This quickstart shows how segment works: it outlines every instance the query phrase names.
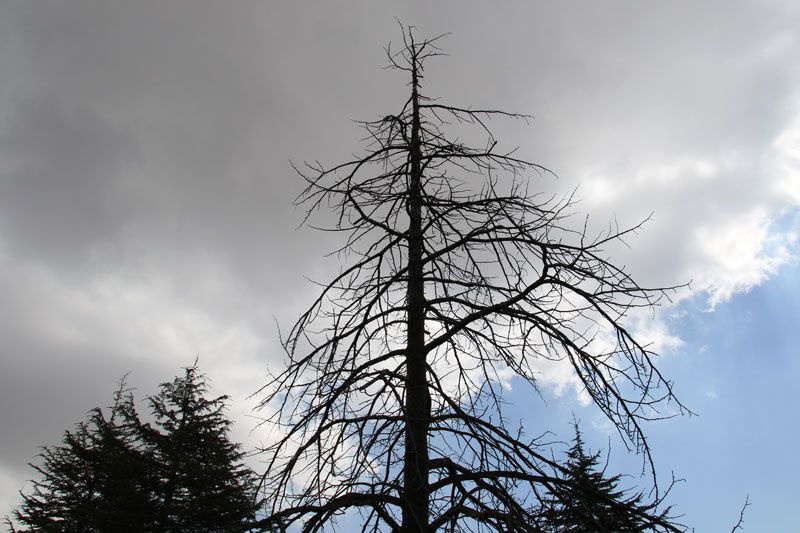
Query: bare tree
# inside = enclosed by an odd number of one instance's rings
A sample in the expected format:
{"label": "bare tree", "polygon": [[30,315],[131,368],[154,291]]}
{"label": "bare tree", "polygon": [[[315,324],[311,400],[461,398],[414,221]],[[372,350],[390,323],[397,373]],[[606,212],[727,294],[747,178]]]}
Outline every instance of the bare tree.
{"label": "bare tree", "polygon": [[[280,530],[302,522],[304,531],[319,531],[344,512],[359,510],[365,531],[539,531],[537,504],[543,496],[564,494],[559,464],[548,458],[539,441],[510,426],[504,418],[502,388],[509,376],[536,389],[537,365],[546,359],[569,363],[588,394],[627,440],[650,458],[641,422],[659,416],[659,406],[675,400],[670,384],[653,365],[653,353],[632,336],[623,319],[633,309],[655,307],[671,288],[644,289],[604,256],[604,247],[639,229],[613,230],[591,239],[584,224],[574,230],[568,211],[572,199],[530,194],[529,177],[551,174],[546,168],[500,150],[487,122],[496,117],[526,120],[526,116],[494,110],[448,106],[421,93],[425,61],[440,54],[436,38],[418,41],[411,28],[403,28],[403,48],[396,53],[387,47],[390,67],[408,75],[410,95],[397,113],[365,124],[367,153],[330,168],[315,162],[296,169],[309,183],[298,201],[311,214],[328,207],[337,214],[332,229],[347,235],[340,252],[344,266],[284,338],[288,366],[262,388],[266,422],[281,428],[280,437],[265,450],[269,457],[263,483],[272,506],[260,526]],[[477,130],[486,143],[474,148],[447,133],[452,128]],[[639,517],[654,529],[676,532],[680,529],[653,513]]]}

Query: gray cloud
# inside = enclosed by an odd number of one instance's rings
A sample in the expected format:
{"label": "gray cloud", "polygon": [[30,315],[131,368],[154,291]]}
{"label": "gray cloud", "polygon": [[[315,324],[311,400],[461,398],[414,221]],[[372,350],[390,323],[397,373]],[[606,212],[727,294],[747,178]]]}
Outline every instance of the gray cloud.
{"label": "gray cloud", "polygon": [[122,171],[136,156],[136,140],[88,111],[69,113],[52,105],[49,101],[39,102],[21,101],[14,106],[5,134],[0,139],[0,151],[4,167],[3,181],[0,185],[0,218],[11,253],[26,255],[44,255],[44,259],[55,264],[69,263],[89,254],[93,246],[117,238],[119,229],[134,208],[123,194]]}

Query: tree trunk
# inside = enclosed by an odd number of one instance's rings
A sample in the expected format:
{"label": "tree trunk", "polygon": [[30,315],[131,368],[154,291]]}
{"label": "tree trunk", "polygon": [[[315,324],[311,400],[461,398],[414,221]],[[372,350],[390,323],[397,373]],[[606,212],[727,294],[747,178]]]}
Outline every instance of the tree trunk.
{"label": "tree trunk", "polygon": [[406,423],[404,469],[404,503],[402,521],[402,533],[413,533],[427,531],[429,522],[429,486],[428,437],[431,404],[427,381],[424,326],[425,302],[422,259],[423,255],[421,175],[421,153],[417,63],[414,57],[412,73],[412,122],[410,156],[410,174],[408,208],[409,221],[408,238],[407,330],[406,367],[406,388],[405,407]]}

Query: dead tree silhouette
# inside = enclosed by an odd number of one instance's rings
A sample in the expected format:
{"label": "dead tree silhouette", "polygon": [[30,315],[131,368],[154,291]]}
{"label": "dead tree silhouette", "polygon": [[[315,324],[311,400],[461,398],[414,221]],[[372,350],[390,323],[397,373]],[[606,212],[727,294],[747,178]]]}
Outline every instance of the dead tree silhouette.
{"label": "dead tree silhouette", "polygon": [[[390,67],[408,75],[410,94],[398,112],[364,124],[367,152],[330,168],[316,162],[295,169],[309,184],[298,200],[310,216],[326,207],[337,214],[331,230],[346,233],[346,242],[339,252],[345,264],[283,339],[289,362],[260,391],[266,422],[280,429],[280,438],[267,447],[266,499],[273,504],[260,526],[279,530],[302,523],[303,531],[318,531],[347,510],[360,510],[365,531],[538,531],[537,503],[543,494],[560,494],[559,465],[549,458],[537,440],[510,426],[504,416],[502,381],[508,374],[536,389],[537,364],[546,359],[569,363],[589,396],[621,433],[650,460],[642,421],[661,416],[658,409],[672,401],[682,411],[669,383],[653,364],[653,354],[626,329],[624,317],[634,309],[655,307],[673,288],[644,289],[605,257],[604,248],[638,230],[641,225],[590,237],[584,224],[575,229],[568,210],[572,199],[531,194],[531,178],[552,173],[546,168],[500,150],[487,124],[491,118],[528,119],[523,115],[494,110],[450,106],[423,95],[424,62],[441,53],[438,38],[417,40],[412,28],[403,28],[403,48],[396,52],[387,47]],[[482,147],[471,147],[448,134],[450,128],[474,128],[486,139]],[[658,530],[680,531],[655,513],[643,518]]]}

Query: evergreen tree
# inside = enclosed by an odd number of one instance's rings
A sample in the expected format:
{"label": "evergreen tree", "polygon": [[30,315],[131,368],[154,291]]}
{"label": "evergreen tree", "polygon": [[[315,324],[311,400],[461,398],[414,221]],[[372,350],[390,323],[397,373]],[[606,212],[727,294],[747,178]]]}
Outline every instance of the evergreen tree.
{"label": "evergreen tree", "polygon": [[136,412],[133,397],[122,380],[107,416],[101,408],[92,409],[87,419],[65,434],[61,446],[43,447],[40,464],[30,464],[40,475],[29,494],[22,493],[23,503],[14,513],[17,522],[29,531],[90,533],[95,532],[215,532],[244,531],[255,516],[255,475],[241,463],[244,453],[228,437],[231,422],[224,415],[226,396],[206,399],[207,384],[196,363],[181,376],[161,385],[159,393],[149,399],[154,423],[143,423]]}
{"label": "evergreen tree", "polygon": [[19,522],[34,531],[67,531],[82,532],[105,531],[140,531],[150,529],[155,515],[155,504],[152,494],[152,480],[148,473],[148,458],[136,447],[138,420],[132,397],[123,379],[115,395],[108,419],[100,408],[93,409],[86,420],[76,425],[75,430],[66,432],[61,446],[43,447],[40,465],[30,465],[42,476],[40,480],[35,480],[32,493],[23,495],[23,504],[13,513]]}
{"label": "evergreen tree", "polygon": [[600,468],[600,453],[587,453],[579,427],[575,422],[574,427],[575,435],[572,446],[567,453],[566,474],[564,482],[551,497],[545,500],[542,516],[545,531],[556,533],[576,533],[601,532],[628,533],[648,531],[665,531],[659,525],[655,525],[651,517],[655,516],[667,522],[669,509],[655,514],[656,503],[646,503],[641,492],[629,495],[627,490],[619,488],[621,475],[606,477],[603,469]]}
{"label": "evergreen tree", "polygon": [[208,387],[205,376],[199,372],[196,364],[185,369],[183,376],[162,384],[158,394],[149,398],[155,424],[142,426],[142,436],[152,455],[159,482],[157,496],[159,503],[158,527],[160,531],[193,532],[226,531],[241,531],[246,523],[253,519],[256,506],[254,502],[254,474],[241,463],[244,455],[238,444],[232,443],[228,438],[231,422],[224,415],[226,396],[209,399],[204,397]]}

